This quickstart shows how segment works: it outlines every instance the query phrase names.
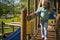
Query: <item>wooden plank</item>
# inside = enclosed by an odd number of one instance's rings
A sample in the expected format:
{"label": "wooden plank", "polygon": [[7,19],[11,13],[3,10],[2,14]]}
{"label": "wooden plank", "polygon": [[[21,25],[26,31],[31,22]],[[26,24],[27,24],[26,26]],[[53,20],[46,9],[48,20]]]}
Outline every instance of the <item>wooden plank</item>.
{"label": "wooden plank", "polygon": [[6,23],[4,24],[14,26],[21,27],[21,25],[17,23]]}

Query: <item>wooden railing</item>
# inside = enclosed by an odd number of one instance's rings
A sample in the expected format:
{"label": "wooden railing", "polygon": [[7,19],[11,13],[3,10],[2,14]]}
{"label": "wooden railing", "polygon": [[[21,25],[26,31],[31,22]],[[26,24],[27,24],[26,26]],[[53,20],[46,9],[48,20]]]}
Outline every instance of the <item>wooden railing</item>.
{"label": "wooden railing", "polygon": [[[14,22],[10,23],[4,23],[3,20],[1,24],[3,24],[1,26],[2,30],[2,34],[0,35],[2,38],[2,40],[6,37],[11,33],[13,33],[15,29],[13,28],[17,26],[18,27],[20,27],[20,22],[18,25],[17,21],[15,24]],[[10,28],[11,26],[12,30],[12,31],[5,33],[5,29],[4,31],[5,27],[7,28]],[[8,29],[8,30],[9,30],[10,29]]]}

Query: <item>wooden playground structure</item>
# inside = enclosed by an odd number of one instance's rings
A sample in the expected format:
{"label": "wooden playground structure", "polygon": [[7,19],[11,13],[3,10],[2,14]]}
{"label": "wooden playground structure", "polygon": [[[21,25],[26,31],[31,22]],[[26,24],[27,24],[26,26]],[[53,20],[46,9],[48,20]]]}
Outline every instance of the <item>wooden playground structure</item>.
{"label": "wooden playground structure", "polygon": [[[28,17],[31,13],[30,12],[30,0],[27,0],[27,10],[26,12],[26,8],[25,10],[23,9],[21,13],[22,15],[22,24],[21,28],[22,26],[21,31],[21,40],[31,40],[29,38],[30,34],[29,33],[25,33],[27,32],[26,28],[27,28],[26,24],[28,24],[26,23],[30,21],[26,20],[26,16],[28,15]],[[40,16],[40,14],[38,17],[34,18],[34,22],[33,26],[34,24],[34,29],[33,34],[37,33],[36,32],[37,24],[40,24],[40,18],[39,20]],[[48,32],[49,34],[47,35],[50,35],[52,33],[52,35],[55,35],[51,38],[50,39],[50,40],[54,40],[52,39],[57,40],[56,36],[56,32],[55,31],[53,32]],[[34,1],[34,13],[36,11],[38,7],[38,3],[36,3],[41,1],[39,0],[40,1],[34,0]],[[52,1],[54,2],[54,6],[56,7],[59,14],[59,12],[58,7],[59,3],[55,0],[56,1]],[[60,13],[59,15],[58,13],[59,16],[60,18]],[[25,13],[27,12],[27,14]],[[49,38],[47,39],[49,40]],[[32,24],[32,23],[31,22],[31,24]],[[26,37],[27,37],[27,38],[26,39]],[[35,39],[34,38],[34,40],[35,40]]]}
{"label": "wooden playground structure", "polygon": [[[23,9],[21,10],[21,24],[20,25],[17,24],[19,26],[21,25],[21,40],[30,40],[30,37],[32,37],[32,35],[35,35],[36,32],[37,32],[37,24],[40,24],[40,15],[38,15],[37,17],[35,17],[33,22],[28,21],[26,18],[27,16],[29,16],[31,13],[30,13],[30,0],[27,0],[27,9]],[[51,32],[49,30],[48,35],[49,35],[48,40],[53,40],[54,39],[54,40],[57,40],[57,38],[56,38],[56,32],[55,32],[55,29],[52,30],[52,32]],[[38,4],[40,5],[39,3],[42,2],[40,0],[37,1],[37,0],[34,0],[34,13],[37,10],[38,7]],[[52,2],[54,2],[55,7],[58,9],[58,5],[60,4],[56,0]],[[39,35],[38,35],[37,39],[36,38],[34,40],[41,40],[41,37],[40,36],[41,36],[38,32]],[[33,25],[33,31],[31,30],[31,31],[27,30],[27,29],[32,28],[30,26]],[[28,26],[27,26],[28,23],[30,25],[29,28],[28,28]],[[2,29],[3,29],[3,23],[2,23]],[[58,14],[60,18],[60,14]],[[2,30],[3,31],[2,34],[5,32]],[[59,10],[58,10],[58,13],[59,13]],[[28,31],[31,33],[28,33]],[[14,31],[14,29],[13,30]],[[9,24],[8,25],[9,25]],[[31,31],[32,31],[32,32]]]}

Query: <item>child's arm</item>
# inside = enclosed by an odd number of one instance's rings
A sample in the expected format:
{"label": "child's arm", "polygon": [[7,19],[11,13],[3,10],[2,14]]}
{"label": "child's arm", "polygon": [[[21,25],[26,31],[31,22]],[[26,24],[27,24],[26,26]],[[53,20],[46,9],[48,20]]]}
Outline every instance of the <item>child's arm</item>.
{"label": "child's arm", "polygon": [[30,20],[34,18],[39,15],[39,14],[41,10],[42,9],[38,8],[37,11],[32,13],[31,15],[27,16],[27,19]]}

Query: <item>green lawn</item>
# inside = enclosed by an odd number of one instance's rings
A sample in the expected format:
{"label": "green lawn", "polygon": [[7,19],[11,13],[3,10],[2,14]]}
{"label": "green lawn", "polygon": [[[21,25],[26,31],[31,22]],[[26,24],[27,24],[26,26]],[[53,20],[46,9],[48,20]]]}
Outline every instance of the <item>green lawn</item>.
{"label": "green lawn", "polygon": [[2,40],[2,37],[0,37],[0,40]]}
{"label": "green lawn", "polygon": [[6,23],[8,23],[12,21],[13,20],[16,22],[20,21],[20,17],[12,17],[14,18],[2,19],[0,21],[0,25],[2,21]]}

